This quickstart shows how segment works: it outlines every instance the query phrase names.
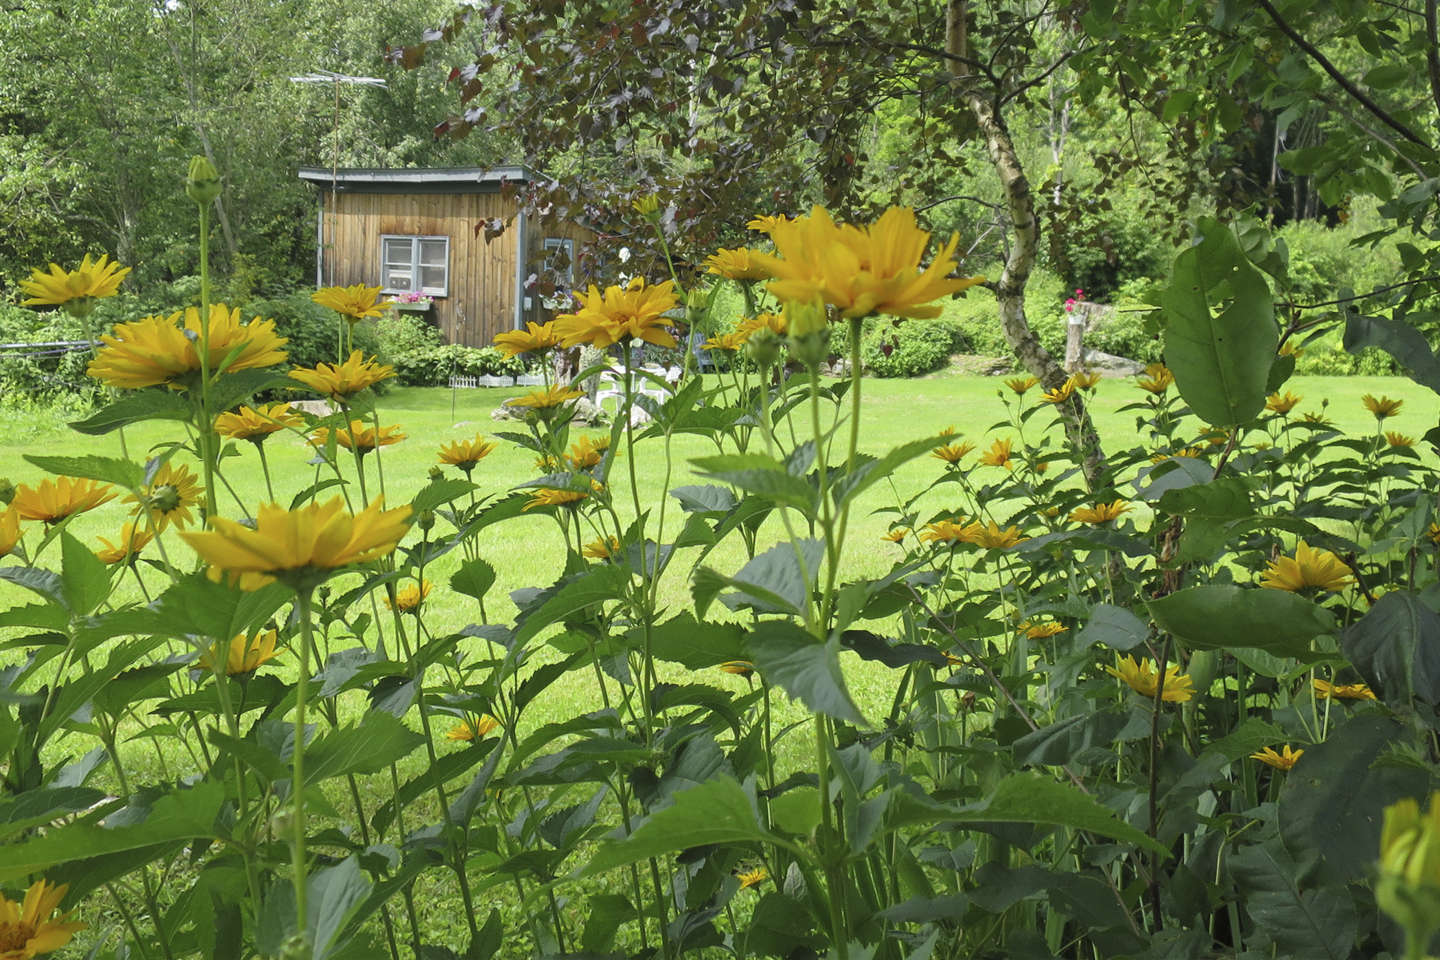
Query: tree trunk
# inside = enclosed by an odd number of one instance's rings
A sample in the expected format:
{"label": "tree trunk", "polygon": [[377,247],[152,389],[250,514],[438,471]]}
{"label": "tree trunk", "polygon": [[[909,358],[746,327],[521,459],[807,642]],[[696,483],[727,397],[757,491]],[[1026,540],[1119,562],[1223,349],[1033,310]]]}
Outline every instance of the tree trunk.
{"label": "tree trunk", "polygon": [[[1031,328],[1025,313],[1025,290],[1037,256],[1040,226],[1035,213],[1033,194],[996,101],[984,96],[975,77],[967,77],[961,60],[947,60],[957,93],[965,98],[975,118],[992,163],[1000,179],[1014,235],[999,282],[993,284],[1003,334],[1010,348],[1028,371],[1048,390],[1059,388],[1069,377],[1060,363],[1045,349]],[[1105,456],[1091,419],[1078,393],[1058,406],[1070,444],[1079,453],[1087,488],[1093,492],[1104,484]],[[946,50],[951,56],[966,57],[966,0],[951,0],[948,8]]]}

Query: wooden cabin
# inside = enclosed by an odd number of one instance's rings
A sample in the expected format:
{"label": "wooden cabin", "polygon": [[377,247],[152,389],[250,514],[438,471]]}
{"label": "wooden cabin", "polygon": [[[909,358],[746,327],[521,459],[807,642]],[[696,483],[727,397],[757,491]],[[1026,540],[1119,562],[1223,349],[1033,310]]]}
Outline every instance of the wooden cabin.
{"label": "wooden cabin", "polygon": [[[541,298],[539,281],[544,276],[564,291],[581,281],[577,255],[594,233],[575,223],[547,232],[534,229],[515,199],[502,197],[502,185],[529,182],[535,176],[522,165],[491,168],[338,169],[302,167],[299,178],[319,187],[321,201],[317,218],[316,286],[380,285],[387,296],[413,292],[432,297],[435,304],[426,314],[447,343],[476,347],[489,346],[496,334],[522,327],[526,321],[543,322],[572,303],[564,294]],[[485,226],[509,223],[501,235],[487,241]]]}

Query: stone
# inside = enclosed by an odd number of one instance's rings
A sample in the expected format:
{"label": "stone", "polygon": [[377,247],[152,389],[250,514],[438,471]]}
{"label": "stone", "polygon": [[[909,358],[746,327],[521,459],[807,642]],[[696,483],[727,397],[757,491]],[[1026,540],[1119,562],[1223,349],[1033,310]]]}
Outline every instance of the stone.
{"label": "stone", "polygon": [[1082,356],[1082,366],[1087,371],[1100,374],[1106,378],[1125,378],[1144,374],[1145,366],[1137,361],[1099,351],[1086,348]]}
{"label": "stone", "polygon": [[320,417],[330,416],[334,409],[330,401],[321,399],[293,401],[289,401],[292,409]]}
{"label": "stone", "polygon": [[[574,402],[572,423],[588,426],[604,425],[609,419],[609,414],[594,403],[582,397]],[[491,412],[491,418],[499,422],[514,421],[525,421],[535,413],[531,407],[515,406],[511,399]]]}

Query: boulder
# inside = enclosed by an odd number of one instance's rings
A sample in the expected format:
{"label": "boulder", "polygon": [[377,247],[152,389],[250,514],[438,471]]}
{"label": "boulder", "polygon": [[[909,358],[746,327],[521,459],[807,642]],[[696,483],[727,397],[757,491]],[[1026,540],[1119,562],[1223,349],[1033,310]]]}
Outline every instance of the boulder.
{"label": "boulder", "polygon": [[[574,402],[572,422],[586,426],[597,426],[608,422],[610,415],[594,403],[582,397]],[[530,407],[513,405],[513,400],[503,404],[491,412],[492,419],[502,422],[509,421],[524,421],[535,414]]]}
{"label": "boulder", "polygon": [[1139,362],[1126,358],[1087,348],[1083,351],[1082,364],[1087,371],[1100,374],[1106,378],[1125,378],[1144,374],[1145,366]]}

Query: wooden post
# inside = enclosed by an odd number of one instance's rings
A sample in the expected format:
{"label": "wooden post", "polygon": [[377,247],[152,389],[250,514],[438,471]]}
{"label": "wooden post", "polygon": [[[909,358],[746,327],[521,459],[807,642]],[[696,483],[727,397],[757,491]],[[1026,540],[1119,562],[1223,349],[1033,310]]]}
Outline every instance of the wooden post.
{"label": "wooden post", "polygon": [[1082,372],[1084,368],[1083,337],[1086,325],[1086,317],[1085,312],[1079,309],[1077,304],[1077,308],[1068,315],[1065,369],[1068,373]]}

